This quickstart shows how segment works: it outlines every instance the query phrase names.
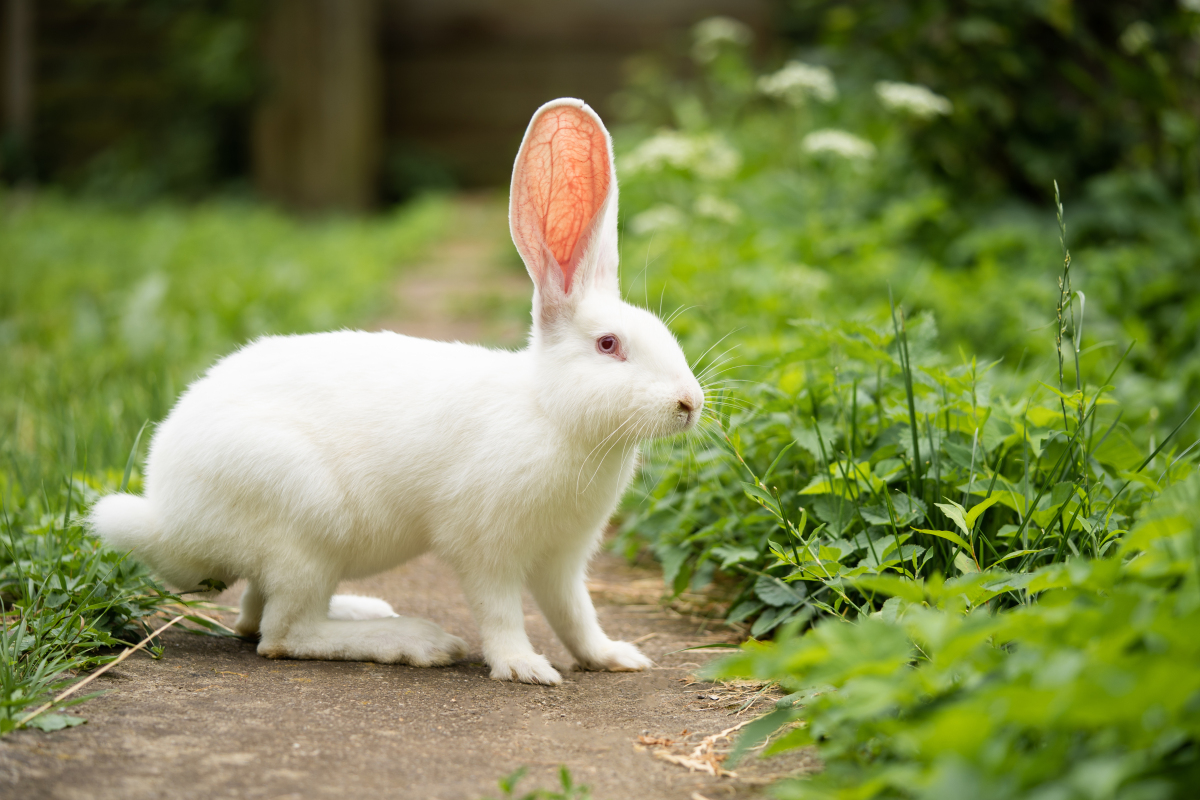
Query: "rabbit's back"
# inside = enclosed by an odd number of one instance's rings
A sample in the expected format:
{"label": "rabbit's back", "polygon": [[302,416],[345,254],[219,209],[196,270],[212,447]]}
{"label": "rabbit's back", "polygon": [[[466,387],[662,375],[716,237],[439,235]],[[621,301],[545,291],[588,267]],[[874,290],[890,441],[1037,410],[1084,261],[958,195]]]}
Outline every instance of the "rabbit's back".
{"label": "rabbit's back", "polygon": [[[332,333],[263,338],[222,360],[190,387],[155,433],[147,467],[146,492],[164,537],[179,556],[223,566],[230,575],[252,573],[264,561],[301,544],[303,553],[342,560],[344,575],[368,574],[430,549],[437,524],[456,499],[469,495],[472,513],[489,500],[478,484],[482,464],[496,465],[498,454],[520,474],[520,458],[536,459],[537,427],[529,425],[529,367],[526,354],[417,339],[388,332],[341,331]],[[508,417],[526,423],[498,439],[494,419]]]}

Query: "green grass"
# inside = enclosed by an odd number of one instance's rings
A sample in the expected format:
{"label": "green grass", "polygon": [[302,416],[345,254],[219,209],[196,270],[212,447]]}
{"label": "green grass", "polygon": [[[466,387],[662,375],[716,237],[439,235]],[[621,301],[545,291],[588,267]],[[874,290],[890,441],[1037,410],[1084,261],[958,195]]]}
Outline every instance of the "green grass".
{"label": "green grass", "polygon": [[[124,486],[140,489],[139,460],[151,436],[143,427],[164,417],[180,391],[218,357],[262,334],[303,332],[370,323],[388,304],[386,288],[400,268],[445,228],[447,204],[430,200],[373,220],[296,220],[258,206],[220,204],[123,210],[45,195],[32,198],[0,196],[0,344],[0,506],[0,595],[5,615],[0,644],[0,732],[13,729],[21,717],[77,673],[109,659],[113,645],[142,637],[146,618],[179,599],[164,592],[143,568],[102,547],[81,528],[80,519],[97,495]],[[43,727],[70,723],[63,714],[39,717]]]}

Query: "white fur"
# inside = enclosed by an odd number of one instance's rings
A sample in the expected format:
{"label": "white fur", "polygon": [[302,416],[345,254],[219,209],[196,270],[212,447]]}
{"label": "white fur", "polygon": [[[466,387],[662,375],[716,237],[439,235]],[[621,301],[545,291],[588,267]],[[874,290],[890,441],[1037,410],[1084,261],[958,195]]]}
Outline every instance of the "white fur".
{"label": "white fur", "polygon": [[[189,387],[153,435],[143,497],[116,495],[101,498],[90,514],[94,531],[115,547],[131,550],[169,582],[186,590],[206,579],[248,579],[238,631],[262,634],[258,652],[269,657],[362,660],[443,665],[465,655],[465,643],[429,622],[395,616],[383,600],[331,597],[340,580],[369,576],[431,551],[455,569],[474,613],[493,678],[556,685],[562,678],[531,646],[524,629],[520,590],[527,585],[561,640],[585,669],[641,670],[651,663],[631,644],[611,640],[602,632],[584,583],[587,564],[636,466],[638,441],[690,429],[701,410],[703,395],[674,337],[656,316],[622,302],[616,287],[616,184],[607,132],[602,136],[610,179],[606,196],[580,235],[570,286],[537,228],[541,207],[522,200],[544,183],[560,156],[540,165],[536,158],[556,151],[529,141],[558,134],[549,119],[593,131],[604,128],[592,110],[578,100],[558,100],[538,109],[514,167],[513,233],[535,283],[533,325],[528,347],[518,353],[418,339],[387,332],[344,331],[300,336],[264,337],[220,361]],[[598,353],[597,336],[618,335],[626,360]]]}
{"label": "white fur", "polygon": [[330,600],[327,617],[332,620],[362,620],[398,617],[391,605],[381,599],[355,595],[334,595]]}

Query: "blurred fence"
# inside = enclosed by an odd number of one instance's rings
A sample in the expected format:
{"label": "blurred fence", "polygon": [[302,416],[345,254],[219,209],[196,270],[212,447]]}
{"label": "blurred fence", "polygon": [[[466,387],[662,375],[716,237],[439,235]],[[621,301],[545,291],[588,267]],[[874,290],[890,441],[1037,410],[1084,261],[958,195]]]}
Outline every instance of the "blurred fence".
{"label": "blurred fence", "polygon": [[432,186],[497,185],[505,181],[517,143],[534,107],[555,96],[578,95],[605,112],[609,97],[622,83],[622,62],[633,53],[661,46],[699,19],[717,13],[734,15],[762,31],[771,23],[771,0],[522,0],[219,0],[183,4],[156,0],[4,0],[4,149],[0,164],[7,181],[38,179],[113,196],[149,197],[164,193],[198,194],[249,178],[264,195],[294,208],[359,210]]}

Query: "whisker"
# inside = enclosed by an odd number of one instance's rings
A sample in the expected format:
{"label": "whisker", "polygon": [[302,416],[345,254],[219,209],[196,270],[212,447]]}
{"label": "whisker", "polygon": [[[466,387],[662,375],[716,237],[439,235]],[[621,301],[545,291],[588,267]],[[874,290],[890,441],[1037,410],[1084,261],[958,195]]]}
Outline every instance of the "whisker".
{"label": "whisker", "polygon": [[686,311],[697,307],[696,305],[684,306],[680,305],[664,320],[664,324],[669,324],[681,314]]}
{"label": "whisker", "polygon": [[730,331],[715,342],[697,359],[693,362],[691,366],[694,371],[695,365],[701,362],[708,353],[710,352],[728,337],[743,329],[741,327]]}
{"label": "whisker", "polygon": [[[698,380],[708,379],[733,370],[754,367],[759,365],[751,365],[735,363],[731,363],[727,358],[719,361],[715,361],[699,374]],[[714,373],[713,370],[720,368],[720,371]]]}
{"label": "whisker", "polygon": [[[586,491],[594,481],[603,465],[608,455],[621,439],[615,439],[598,459],[596,468],[587,485],[584,486],[583,491]],[[621,452],[621,456],[623,459],[630,443],[636,444],[644,427],[649,422],[644,419],[636,428],[635,436],[625,442]],[[627,421],[632,420],[636,413],[631,415]],[[613,436],[611,435],[604,440],[606,441]],[[581,493],[577,491],[577,495]]]}
{"label": "whisker", "polygon": [[[582,473],[592,454],[610,439],[618,434],[627,425],[635,419],[636,412],[631,412],[620,425],[596,445],[592,449],[584,458],[581,464],[579,472],[577,475],[577,497],[583,492],[579,488],[579,481],[582,477]],[[603,462],[603,455],[599,461]],[[596,476],[594,472],[593,479]],[[586,485],[583,490],[586,490]],[[589,487],[591,482],[589,480]]]}

